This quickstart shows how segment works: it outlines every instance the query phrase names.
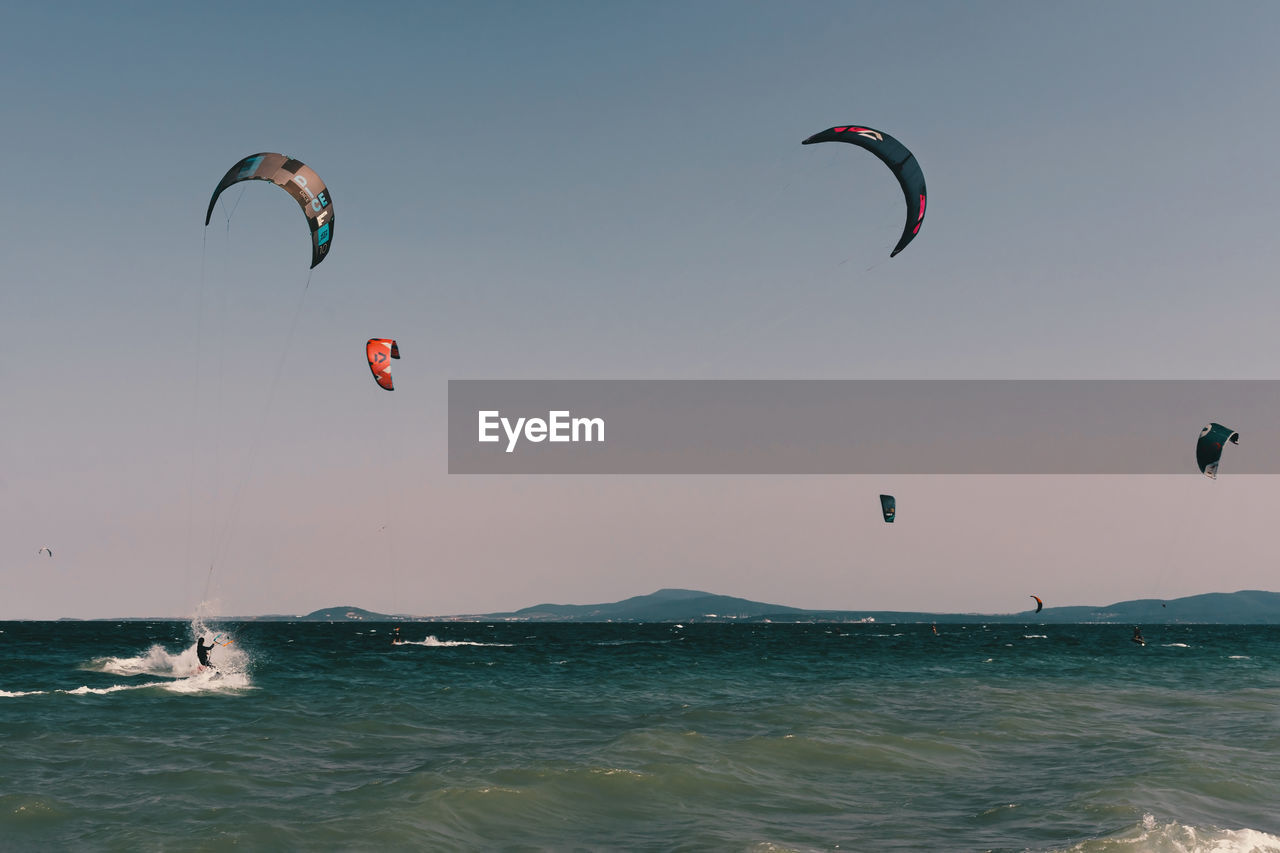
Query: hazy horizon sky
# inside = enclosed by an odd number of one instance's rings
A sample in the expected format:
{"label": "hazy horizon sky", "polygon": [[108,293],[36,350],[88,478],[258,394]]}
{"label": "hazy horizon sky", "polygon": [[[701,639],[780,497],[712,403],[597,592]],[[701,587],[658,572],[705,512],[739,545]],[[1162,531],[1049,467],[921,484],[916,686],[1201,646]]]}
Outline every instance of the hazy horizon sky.
{"label": "hazy horizon sky", "polygon": [[[1014,612],[1034,593],[1053,606],[1279,587],[1275,577],[1276,476],[1232,476],[1231,454],[1249,453],[1249,423],[1213,482],[1189,469],[1186,477],[450,476],[445,445],[448,379],[1280,379],[1276,139],[1280,137],[1280,4],[1002,2],[480,2],[219,4],[10,3],[0,9],[0,144],[6,168],[0,308],[0,580],[0,620],[158,615],[298,613],[338,604],[425,615],[504,611],[544,602],[592,604],[677,586],[807,608]],[[289,195],[262,182],[231,188],[204,228],[209,193],[237,159],[262,150],[292,154],[313,167],[331,189],[336,219],[331,255],[310,274],[306,223]],[[926,221],[916,241],[890,261],[903,221],[902,194],[888,169],[853,146],[799,144],[816,131],[852,121],[890,132],[916,153],[930,190]],[[398,339],[392,394],[375,386],[363,355],[368,337]],[[880,521],[878,493],[898,495],[898,522]]]}

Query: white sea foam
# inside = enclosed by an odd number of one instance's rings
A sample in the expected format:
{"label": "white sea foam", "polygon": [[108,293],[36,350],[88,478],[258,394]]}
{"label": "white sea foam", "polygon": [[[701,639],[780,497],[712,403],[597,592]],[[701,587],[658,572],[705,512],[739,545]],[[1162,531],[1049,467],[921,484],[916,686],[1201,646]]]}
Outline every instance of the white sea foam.
{"label": "white sea foam", "polygon": [[1146,813],[1141,822],[1112,836],[1085,841],[1063,850],[1073,853],[1090,853],[1106,851],[1133,851],[1137,853],[1280,853],[1280,836],[1249,828],[1229,829],[1190,826],[1173,821],[1163,822]]}
{"label": "white sea foam", "polygon": [[105,687],[91,687],[86,685],[73,689],[51,691],[55,693],[69,695],[104,695],[124,691],[156,689],[183,694],[230,691],[245,689],[253,686],[245,673],[224,672],[212,669],[207,669],[202,672],[170,681],[153,681],[135,684],[118,684]]}
{"label": "white sea foam", "polygon": [[162,685],[164,689],[171,692],[184,694],[241,690],[252,686],[249,677],[244,673],[219,669],[205,671],[192,676]]}
{"label": "white sea foam", "polygon": [[101,695],[128,690],[144,689],[159,684],[152,681],[152,683],[133,685],[113,685],[108,687],[98,688],[83,686],[74,689],[66,690],[59,690],[54,692],[70,695]]}
{"label": "white sea foam", "polygon": [[514,645],[509,643],[487,643],[471,641],[453,640],[440,640],[433,635],[429,635],[420,641],[404,640],[396,644],[399,645],[410,645],[432,647],[449,647],[468,646],[491,647],[508,647]]}
{"label": "white sea foam", "polygon": [[643,645],[656,645],[669,644],[673,642],[671,639],[623,639],[625,640],[595,641],[591,645],[600,646],[620,646]]}
{"label": "white sea foam", "polygon": [[125,676],[147,675],[179,678],[193,674],[198,666],[193,646],[178,653],[172,653],[159,644],[150,646],[144,653],[130,657],[106,657],[93,659],[84,667],[89,670]]}

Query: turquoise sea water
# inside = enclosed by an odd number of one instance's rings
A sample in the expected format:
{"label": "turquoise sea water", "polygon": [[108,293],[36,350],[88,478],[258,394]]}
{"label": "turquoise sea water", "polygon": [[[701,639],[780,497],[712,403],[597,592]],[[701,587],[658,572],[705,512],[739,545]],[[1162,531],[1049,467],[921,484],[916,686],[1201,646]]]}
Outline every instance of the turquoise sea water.
{"label": "turquoise sea water", "polygon": [[235,641],[213,653],[222,675],[196,674],[192,626],[175,622],[0,623],[0,849],[221,850],[890,850],[1280,851],[1280,626],[1143,626],[1148,646],[1132,644],[1130,626],[980,625],[865,625],[402,623],[405,645],[391,645],[392,624],[222,623],[210,627]]}

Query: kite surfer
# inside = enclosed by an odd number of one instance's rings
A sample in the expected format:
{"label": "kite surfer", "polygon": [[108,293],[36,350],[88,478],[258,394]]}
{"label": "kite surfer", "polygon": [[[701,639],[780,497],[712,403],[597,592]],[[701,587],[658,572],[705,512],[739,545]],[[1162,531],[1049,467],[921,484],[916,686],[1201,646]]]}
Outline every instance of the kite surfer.
{"label": "kite surfer", "polygon": [[1145,641],[1140,627],[1135,627],[1132,639],[1133,642],[1141,645],[1145,645]]}
{"label": "kite surfer", "polygon": [[211,641],[206,647],[203,636],[198,638],[196,650],[199,663],[202,669],[207,667],[214,668],[209,659],[209,654],[217,644]]}

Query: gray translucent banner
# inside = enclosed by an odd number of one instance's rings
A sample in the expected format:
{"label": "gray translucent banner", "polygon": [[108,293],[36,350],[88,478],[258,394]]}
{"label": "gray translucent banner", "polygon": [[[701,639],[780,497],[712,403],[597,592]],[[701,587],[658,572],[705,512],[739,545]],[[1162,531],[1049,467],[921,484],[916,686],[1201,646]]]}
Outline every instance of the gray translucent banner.
{"label": "gray translucent banner", "polygon": [[449,471],[453,474],[1200,474],[1194,453],[1199,432],[1212,421],[1240,432],[1240,446],[1227,445],[1218,475],[1280,474],[1280,381],[1266,380],[917,380],[708,380],[450,380],[449,385]]}

